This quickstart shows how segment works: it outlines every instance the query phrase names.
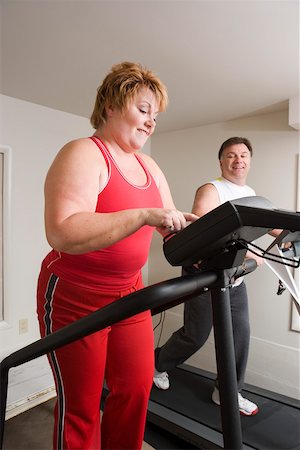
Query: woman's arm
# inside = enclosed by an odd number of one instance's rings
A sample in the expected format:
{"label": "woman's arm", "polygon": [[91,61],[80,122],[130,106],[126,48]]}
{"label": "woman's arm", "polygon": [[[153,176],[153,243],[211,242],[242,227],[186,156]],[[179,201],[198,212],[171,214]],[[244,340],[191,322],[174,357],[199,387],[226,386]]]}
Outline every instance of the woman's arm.
{"label": "woman's arm", "polygon": [[146,211],[139,209],[106,214],[95,213],[99,189],[99,185],[103,184],[107,178],[107,171],[106,164],[102,156],[89,139],[81,139],[67,144],[58,154],[48,172],[45,183],[45,217],[46,233],[49,244],[57,250],[72,253],[82,253],[108,246],[134,232],[147,222]]}
{"label": "woman's arm", "polygon": [[169,208],[146,208],[132,209],[109,213],[95,213],[99,189],[106,184],[107,176],[107,168],[104,159],[97,149],[89,139],[79,139],[68,144],[59,152],[48,172],[45,183],[45,221],[46,235],[51,248],[73,254],[79,254],[100,249],[111,245],[132,234],[144,225],[158,227],[166,231],[175,222],[177,228],[185,226],[185,221],[175,209]]}

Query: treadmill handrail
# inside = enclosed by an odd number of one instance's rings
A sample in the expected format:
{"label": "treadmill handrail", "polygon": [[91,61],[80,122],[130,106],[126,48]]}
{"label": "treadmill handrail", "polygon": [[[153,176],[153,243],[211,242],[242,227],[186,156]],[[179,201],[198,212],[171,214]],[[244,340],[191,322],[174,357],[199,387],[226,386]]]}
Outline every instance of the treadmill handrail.
{"label": "treadmill handrail", "polygon": [[189,295],[196,294],[204,287],[208,287],[216,281],[217,277],[217,272],[212,270],[198,273],[191,277],[178,277],[149,286],[132,293],[56,331],[34,342],[4,358],[0,363],[0,368],[9,368],[17,366],[72,342],[134,315],[156,307],[162,305],[166,305],[171,301],[181,298],[184,302],[184,298]]}
{"label": "treadmill handrail", "polygon": [[[116,301],[79,320],[72,323],[47,336],[36,341],[4,358],[0,363],[0,380],[1,384],[0,399],[0,449],[2,449],[4,432],[8,377],[9,368],[15,367],[43,355],[72,342],[102,329],[115,323],[147,310],[151,310],[155,314],[185,301],[202,292],[204,288],[208,288],[218,281],[218,271],[214,270],[207,270],[175,278],[146,287]],[[237,277],[255,270],[256,266],[255,260],[249,259],[240,267],[236,268],[235,273],[235,277]]]}
{"label": "treadmill handrail", "polygon": [[85,317],[66,326],[47,336],[36,341],[4,358],[0,363],[0,449],[2,449],[4,433],[6,404],[7,398],[8,374],[10,368],[18,366],[86,336],[127,318],[150,309],[163,305],[167,305],[175,300],[180,298],[182,303],[188,297],[198,294],[204,287],[208,287],[214,283],[218,277],[217,271],[212,270],[198,273],[192,276],[175,278],[146,287],[116,301],[92,313]]}

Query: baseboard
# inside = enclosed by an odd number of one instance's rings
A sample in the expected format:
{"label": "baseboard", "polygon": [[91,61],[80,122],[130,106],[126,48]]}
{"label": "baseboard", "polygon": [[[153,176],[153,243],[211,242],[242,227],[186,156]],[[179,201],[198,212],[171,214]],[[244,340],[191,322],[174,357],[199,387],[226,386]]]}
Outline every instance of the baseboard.
{"label": "baseboard", "polygon": [[35,394],[30,397],[27,397],[23,399],[11,404],[7,407],[5,420],[8,420],[15,416],[24,412],[32,408],[53,398],[56,397],[56,393],[55,386],[53,386],[43,391],[39,392]]}

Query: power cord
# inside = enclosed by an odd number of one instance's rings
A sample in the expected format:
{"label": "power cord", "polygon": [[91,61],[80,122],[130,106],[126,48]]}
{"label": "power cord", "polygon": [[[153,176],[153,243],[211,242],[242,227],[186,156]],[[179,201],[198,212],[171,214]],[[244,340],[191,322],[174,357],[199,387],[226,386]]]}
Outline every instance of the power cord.
{"label": "power cord", "polygon": [[159,347],[160,342],[162,335],[163,328],[165,319],[165,312],[166,312],[165,310],[160,313],[160,318],[158,324],[154,327],[153,331],[155,331],[161,324],[161,327],[158,340],[156,347]]}

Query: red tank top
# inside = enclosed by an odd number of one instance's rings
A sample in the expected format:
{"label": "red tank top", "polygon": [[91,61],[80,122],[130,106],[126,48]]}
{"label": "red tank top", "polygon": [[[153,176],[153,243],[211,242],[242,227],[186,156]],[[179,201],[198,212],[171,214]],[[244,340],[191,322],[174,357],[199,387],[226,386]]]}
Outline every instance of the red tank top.
{"label": "red tank top", "polygon": [[[154,227],[144,226],[128,237],[106,248],[80,255],[73,255],[53,250],[46,256],[44,263],[51,271],[64,280],[84,287],[101,290],[107,290],[126,289],[132,287],[136,282],[140,274],[141,269],[147,260]],[[105,145],[97,137],[91,137],[102,153],[106,161],[108,169],[108,181],[106,186],[99,194],[95,212],[106,213],[135,208],[151,208],[162,207],[162,200],[156,183],[141,158],[135,155],[146,174],[147,180],[145,186],[135,186],[124,177]]]}

